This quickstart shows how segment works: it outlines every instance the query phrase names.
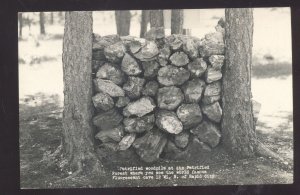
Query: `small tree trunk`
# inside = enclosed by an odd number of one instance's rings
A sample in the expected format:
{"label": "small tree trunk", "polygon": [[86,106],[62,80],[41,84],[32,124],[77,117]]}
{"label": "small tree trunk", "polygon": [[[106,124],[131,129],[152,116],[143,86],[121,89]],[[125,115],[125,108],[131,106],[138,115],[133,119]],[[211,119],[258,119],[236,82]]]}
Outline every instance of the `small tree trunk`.
{"label": "small tree trunk", "polygon": [[52,11],[50,14],[50,24],[53,25],[54,21],[54,15]]}
{"label": "small tree trunk", "polygon": [[94,135],[92,121],[93,110],[92,99],[92,12],[65,12],[65,23],[63,43],[63,67],[64,89],[64,109],[63,113],[64,147],[69,163],[72,168],[80,172],[85,171],[99,171],[99,162],[95,154],[94,145]]}
{"label": "small tree trunk", "polygon": [[226,24],[225,26],[226,62],[224,66],[223,79],[223,100],[222,98],[223,108],[222,130],[223,136],[223,143],[232,154],[241,157],[246,157],[253,156],[256,148],[257,142],[254,127],[254,121],[251,100],[251,69],[250,71],[252,55],[253,31],[253,10],[243,8],[241,9],[225,9]]}
{"label": "small tree trunk", "polygon": [[171,11],[171,34],[183,34],[183,21],[184,19],[183,14],[183,10],[179,9],[175,9]]}
{"label": "small tree trunk", "polygon": [[22,37],[22,33],[23,23],[23,18],[22,13],[18,13],[19,23],[19,36]]}
{"label": "small tree trunk", "polygon": [[164,21],[163,10],[150,10],[150,24],[151,28],[154,27],[164,27]]}
{"label": "small tree trunk", "polygon": [[45,26],[43,25],[45,25],[45,21],[44,12],[40,12],[39,15],[39,17],[40,21],[39,19],[40,25],[40,34],[45,35],[46,34],[45,30]]}
{"label": "small tree trunk", "polygon": [[115,11],[115,15],[117,30],[117,34],[121,36],[125,36],[129,35],[130,31],[130,27],[131,15],[129,10],[124,10],[126,11]]}
{"label": "small tree trunk", "polygon": [[141,26],[140,37],[143,38],[145,37],[145,33],[147,32],[147,26],[149,22],[149,20],[150,12],[147,10],[142,10],[141,19]]}

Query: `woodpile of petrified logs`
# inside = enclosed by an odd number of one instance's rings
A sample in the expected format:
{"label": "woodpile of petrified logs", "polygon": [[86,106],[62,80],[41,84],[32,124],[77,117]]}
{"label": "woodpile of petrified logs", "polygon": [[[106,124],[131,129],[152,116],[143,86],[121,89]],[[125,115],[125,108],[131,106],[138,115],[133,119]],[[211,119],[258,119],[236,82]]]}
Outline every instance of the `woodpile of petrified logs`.
{"label": "woodpile of petrified logs", "polygon": [[218,24],[216,32],[208,34],[202,39],[183,35],[175,35],[165,36],[163,29],[153,28],[147,32],[146,39],[129,36],[123,37],[116,35],[101,36],[93,34],[93,74],[94,94],[92,100],[96,110],[93,122],[98,132],[95,136],[100,142],[100,147],[112,152],[124,152],[131,150],[144,162],[153,162],[161,158],[177,160],[186,159],[208,153],[219,144],[222,134],[220,127],[222,116],[221,93],[222,67],[224,63],[224,44],[223,37],[224,29]]}

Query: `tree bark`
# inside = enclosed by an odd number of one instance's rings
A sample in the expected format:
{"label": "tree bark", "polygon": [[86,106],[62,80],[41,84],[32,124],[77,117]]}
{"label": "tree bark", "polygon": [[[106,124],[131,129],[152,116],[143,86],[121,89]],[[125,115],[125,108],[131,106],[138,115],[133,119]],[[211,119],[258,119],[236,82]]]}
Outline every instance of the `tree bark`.
{"label": "tree bark", "polygon": [[40,30],[40,34],[45,35],[46,34],[45,29],[45,21],[44,12],[40,12],[39,15]]}
{"label": "tree bark", "polygon": [[125,36],[129,35],[130,31],[130,27],[131,15],[129,10],[124,10],[126,11],[115,11],[115,17],[117,29],[117,34],[121,36]]}
{"label": "tree bark", "polygon": [[164,27],[164,21],[163,10],[150,10],[150,25],[151,29],[153,27]]}
{"label": "tree bark", "polygon": [[240,9],[225,9],[225,18],[226,23],[225,28],[225,38],[226,52],[225,56],[226,60],[223,72],[223,95],[222,99],[223,107],[223,115],[222,124],[223,142],[224,146],[234,155],[238,157],[249,157],[254,155],[257,143],[254,127],[254,121],[251,100],[251,72],[250,67],[251,67],[253,35],[253,9],[244,8]]}
{"label": "tree bark", "polygon": [[92,101],[92,20],[92,12],[65,12],[65,23],[63,43],[63,67],[64,89],[64,105],[63,118],[64,140],[64,147],[67,158],[71,167],[79,172],[86,171],[99,171],[99,167],[100,163],[95,154],[94,143],[94,131],[92,123],[93,108]]}
{"label": "tree bark", "polygon": [[147,10],[142,10],[141,21],[141,26],[140,37],[143,38],[145,37],[145,33],[147,32],[147,26],[149,22],[150,12]]}
{"label": "tree bark", "polygon": [[19,36],[22,37],[22,33],[23,23],[23,17],[21,11],[19,14],[18,12],[19,24]]}
{"label": "tree bark", "polygon": [[183,14],[183,10],[181,9],[175,9],[171,11],[171,34],[183,34],[183,21],[184,19]]}

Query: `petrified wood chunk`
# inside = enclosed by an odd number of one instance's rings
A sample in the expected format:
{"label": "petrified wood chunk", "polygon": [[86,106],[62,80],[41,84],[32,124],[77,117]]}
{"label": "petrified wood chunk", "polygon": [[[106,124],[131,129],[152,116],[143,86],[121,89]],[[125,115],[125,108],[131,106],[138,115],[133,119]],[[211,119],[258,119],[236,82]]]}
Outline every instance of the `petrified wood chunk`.
{"label": "petrified wood chunk", "polygon": [[175,52],[175,53],[171,55],[170,60],[173,65],[178,66],[183,66],[188,64],[189,63],[189,59],[187,55],[183,52]]}
{"label": "petrified wood chunk", "polygon": [[159,68],[160,66],[156,60],[154,60],[152,61],[142,62],[142,66],[144,71],[144,77],[148,78],[152,78],[156,76]]}
{"label": "petrified wood chunk", "polygon": [[142,92],[143,95],[148,96],[155,96],[158,90],[159,85],[158,84],[156,81],[152,80],[153,81],[149,81],[148,84],[147,82]]}
{"label": "petrified wood chunk", "polygon": [[125,48],[122,42],[121,41],[114,44],[107,46],[104,50],[104,54],[107,60],[111,62],[116,62],[114,63],[120,62],[124,55]]}
{"label": "petrified wood chunk", "polygon": [[120,114],[119,114],[117,110],[113,108],[113,109],[110,110],[106,112],[102,113],[101,113],[97,115],[93,118],[93,124],[103,130],[110,129],[118,126],[121,121],[123,120],[123,116]]}
{"label": "petrified wood chunk", "polygon": [[117,66],[110,63],[106,63],[102,66],[101,66],[97,72],[96,77],[102,79],[107,79],[113,82],[118,85],[122,84],[125,80],[125,76],[124,74]]}
{"label": "petrified wood chunk", "polygon": [[121,108],[127,106],[125,105],[129,105],[127,104],[131,101],[130,100],[128,97],[124,96],[123,97],[119,97],[116,103],[116,107]]}
{"label": "petrified wood chunk", "polygon": [[176,146],[180,148],[184,148],[188,145],[189,139],[189,133],[187,132],[182,132],[176,135],[175,136],[174,141]]}
{"label": "petrified wood chunk", "polygon": [[181,122],[178,118],[175,112],[164,110],[159,110],[156,114],[156,124],[159,128],[160,129],[172,134],[178,134],[183,131],[183,126]]}
{"label": "petrified wood chunk", "polygon": [[205,72],[207,68],[207,63],[202,59],[204,58],[196,58],[196,59],[189,63],[188,65],[188,69],[191,73],[191,76],[195,78],[198,78],[202,76]]}
{"label": "petrified wood chunk", "polygon": [[138,100],[134,102],[129,103],[123,110],[123,115],[128,117],[134,115],[140,117],[141,117],[153,111],[155,107],[156,107],[154,102],[152,98],[148,97],[143,97]]}
{"label": "petrified wood chunk", "polygon": [[205,82],[203,80],[196,78],[195,79],[188,81],[182,88],[182,89],[184,93],[185,99],[187,103],[198,103],[201,99],[203,91],[205,87]]}
{"label": "petrified wood chunk", "polygon": [[150,163],[158,160],[161,153],[167,142],[165,135],[164,135],[158,130],[151,130],[153,131],[149,131],[142,137],[138,138],[134,141],[133,146],[136,150],[137,153],[143,161]]}
{"label": "petrified wood chunk", "polygon": [[120,35],[112,35],[102,36],[101,38],[101,36],[97,34],[93,34],[93,51],[98,50],[104,50],[104,48],[108,46],[116,43],[121,41],[120,37],[118,36]]}
{"label": "petrified wood chunk", "polygon": [[126,135],[125,135],[119,143],[119,150],[127,150],[132,144],[135,141],[136,135],[135,133],[131,133]]}
{"label": "petrified wood chunk", "polygon": [[224,55],[213,55],[209,57],[209,61],[211,65],[214,70],[221,70],[222,67],[224,63],[224,59],[225,59]]}
{"label": "petrified wood chunk", "polygon": [[177,85],[181,85],[186,81],[188,80],[190,76],[190,72],[187,70],[181,67],[182,68],[178,68],[176,67],[171,65],[167,65],[159,69],[157,78],[160,84],[167,86]]}
{"label": "petrified wood chunk", "polygon": [[204,97],[209,96],[217,96],[221,94],[221,83],[218,81],[207,85],[204,92]]}
{"label": "petrified wood chunk", "polygon": [[215,70],[214,68],[210,67],[208,67],[206,73],[206,82],[208,83],[212,83],[212,82],[220,80],[222,78],[222,74],[220,70]]}
{"label": "petrified wood chunk", "polygon": [[215,102],[215,103],[207,105],[203,105],[202,108],[203,113],[211,120],[218,123],[221,121],[222,115],[222,110],[220,105],[219,102]]}
{"label": "petrified wood chunk", "polygon": [[224,55],[225,49],[225,47],[223,39],[223,34],[220,32],[216,32],[214,33],[208,34],[206,35],[204,40],[202,40],[202,42],[199,48],[199,52],[202,57],[207,57],[213,55]]}
{"label": "petrified wood chunk", "polygon": [[182,123],[184,129],[189,129],[196,126],[197,125],[202,121],[202,113],[199,105],[195,103],[193,104],[183,104],[178,107],[177,112],[176,112],[178,117]]}
{"label": "petrified wood chunk", "polygon": [[172,86],[168,87],[165,87],[161,88],[158,90],[157,99],[158,107],[162,109],[172,110],[176,109],[183,100],[184,98],[184,96],[180,89],[176,87]]}
{"label": "petrified wood chunk", "polygon": [[183,45],[183,51],[192,59],[196,59],[198,56],[198,46],[193,39],[189,38],[185,37],[187,38],[184,38]]}
{"label": "petrified wood chunk", "polygon": [[183,42],[179,37],[178,35],[173,34],[167,37],[166,38],[166,44],[170,46],[170,48],[174,51],[176,51],[182,48],[183,44]]}
{"label": "petrified wood chunk", "polygon": [[116,127],[111,129],[100,130],[99,133],[97,133],[95,137],[104,143],[113,141],[118,142],[120,142],[124,134],[123,126],[121,125],[120,125]]}
{"label": "petrified wood chunk", "polygon": [[156,42],[150,41],[146,41],[146,45],[143,47],[142,47],[140,51],[136,53],[134,53],[134,56],[138,59],[142,61],[149,61],[154,60],[154,59],[159,53],[159,51],[156,44],[154,43]]}
{"label": "petrified wood chunk", "polygon": [[97,79],[94,79],[95,88],[96,92],[102,92],[107,94],[111,96],[112,97],[116,97],[123,96],[125,95],[124,90],[113,82],[109,80],[104,80],[99,78],[95,78]]}
{"label": "petrified wood chunk", "polygon": [[107,111],[113,108],[114,104],[114,102],[112,98],[107,94],[103,93],[99,92],[101,93],[98,93],[94,96],[92,98],[93,103],[96,108],[99,109],[104,110],[102,111]]}
{"label": "petrified wood chunk", "polygon": [[124,55],[121,65],[121,69],[128,75],[132,76],[140,74],[142,71],[141,67],[140,66],[134,58],[129,55],[130,54],[125,53],[125,57]]}
{"label": "petrified wood chunk", "polygon": [[155,123],[155,119],[154,114],[150,114],[152,115],[147,115],[142,117],[130,118],[124,118],[123,122],[125,129],[126,132],[135,133],[141,133],[145,131],[148,131],[152,129]]}
{"label": "petrified wood chunk", "polygon": [[125,92],[128,97],[134,99],[140,97],[143,86],[145,82],[145,79],[137,77],[130,76],[127,81],[123,86],[123,88]]}

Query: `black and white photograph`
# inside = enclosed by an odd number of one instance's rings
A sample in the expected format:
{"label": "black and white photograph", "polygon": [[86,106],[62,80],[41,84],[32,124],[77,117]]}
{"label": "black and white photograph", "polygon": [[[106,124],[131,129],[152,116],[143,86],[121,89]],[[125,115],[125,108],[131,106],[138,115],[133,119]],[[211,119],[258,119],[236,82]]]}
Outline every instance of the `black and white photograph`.
{"label": "black and white photograph", "polygon": [[244,185],[279,184],[294,184],[293,92],[291,12],[290,7],[274,7],[256,8],[247,8],[126,10],[37,12],[18,12],[19,133],[20,189],[95,188],[136,187]]}

